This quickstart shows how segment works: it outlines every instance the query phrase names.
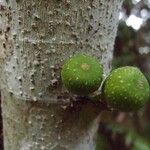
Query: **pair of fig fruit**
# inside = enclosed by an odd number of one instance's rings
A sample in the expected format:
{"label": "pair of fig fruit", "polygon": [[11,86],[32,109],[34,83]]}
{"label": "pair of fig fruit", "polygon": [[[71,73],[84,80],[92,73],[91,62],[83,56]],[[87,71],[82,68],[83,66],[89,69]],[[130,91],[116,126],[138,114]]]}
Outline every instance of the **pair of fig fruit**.
{"label": "pair of fig fruit", "polygon": [[[108,103],[110,106],[116,109],[123,111],[136,111],[139,109],[148,101],[150,92],[149,84],[147,80],[143,74],[138,68],[129,66],[124,66],[126,67],[121,67],[112,71],[111,72],[105,80],[102,86],[102,94],[104,98]],[[90,56],[83,54],[76,54],[65,62],[62,68],[61,74],[62,82],[66,88],[67,89],[72,93],[80,95],[87,95],[94,92],[95,91],[99,88],[103,80],[103,68],[101,64],[94,58]]]}

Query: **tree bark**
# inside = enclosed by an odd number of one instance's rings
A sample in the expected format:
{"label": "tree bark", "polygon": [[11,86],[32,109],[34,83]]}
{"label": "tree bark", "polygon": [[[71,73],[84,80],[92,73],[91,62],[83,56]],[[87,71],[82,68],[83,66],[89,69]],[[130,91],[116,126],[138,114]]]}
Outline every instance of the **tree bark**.
{"label": "tree bark", "polygon": [[107,75],[110,69],[114,44],[118,23],[118,14],[123,0],[37,0],[0,0],[0,43],[0,58],[2,99],[3,122],[4,132],[4,144],[5,150],[94,150],[96,133],[99,122],[99,114],[101,110],[96,104],[86,100],[76,100],[76,96],[69,94],[62,85],[60,79],[60,71],[64,60],[73,54],[81,52],[94,56],[103,64],[105,74]]}

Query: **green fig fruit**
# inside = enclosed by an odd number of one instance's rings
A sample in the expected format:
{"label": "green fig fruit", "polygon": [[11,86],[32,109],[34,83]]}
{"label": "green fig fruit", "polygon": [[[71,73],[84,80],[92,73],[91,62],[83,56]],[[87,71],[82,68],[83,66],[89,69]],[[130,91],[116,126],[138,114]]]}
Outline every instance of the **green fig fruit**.
{"label": "green fig fruit", "polygon": [[111,106],[122,111],[136,111],[139,109],[148,101],[150,92],[149,84],[147,80],[143,74],[139,69],[135,67],[134,67],[127,66],[123,67],[113,70],[110,74],[106,79],[103,86],[103,91],[104,97],[110,106]]}
{"label": "green fig fruit", "polygon": [[65,62],[62,68],[61,74],[62,82],[67,89],[72,93],[80,95],[87,95],[95,91],[100,87],[102,79],[103,72],[102,65],[94,58],[90,56],[83,54],[76,54]]}

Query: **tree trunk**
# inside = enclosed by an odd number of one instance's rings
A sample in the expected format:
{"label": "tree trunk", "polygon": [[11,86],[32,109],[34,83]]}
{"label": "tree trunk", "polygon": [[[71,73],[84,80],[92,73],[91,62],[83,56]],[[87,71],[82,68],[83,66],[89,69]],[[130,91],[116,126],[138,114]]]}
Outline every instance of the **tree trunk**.
{"label": "tree trunk", "polygon": [[64,60],[75,53],[82,52],[96,57],[103,65],[105,74],[108,74],[112,58],[113,48],[115,38],[118,24],[118,14],[123,0],[38,0],[0,0],[0,42],[0,46],[1,79],[2,99],[3,123],[4,131],[4,144],[5,150],[94,150],[96,133],[99,122],[99,114],[102,109],[95,104],[87,100],[76,100],[75,96],[68,93],[61,84],[60,77],[60,71]]}

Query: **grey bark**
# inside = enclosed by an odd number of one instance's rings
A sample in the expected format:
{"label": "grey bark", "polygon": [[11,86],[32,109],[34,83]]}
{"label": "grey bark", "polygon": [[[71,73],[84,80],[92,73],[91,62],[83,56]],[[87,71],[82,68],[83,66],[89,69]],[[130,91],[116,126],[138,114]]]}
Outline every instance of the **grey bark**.
{"label": "grey bark", "polygon": [[62,85],[60,79],[60,71],[64,60],[75,53],[82,52],[96,57],[103,64],[105,76],[109,71],[112,58],[113,48],[115,38],[118,24],[118,14],[123,0],[37,0],[0,0],[0,57],[2,99],[3,120],[4,134],[4,144],[5,150],[94,150],[96,133],[99,122],[99,114],[101,110],[98,106],[86,100],[74,102],[76,97],[68,93]]}

